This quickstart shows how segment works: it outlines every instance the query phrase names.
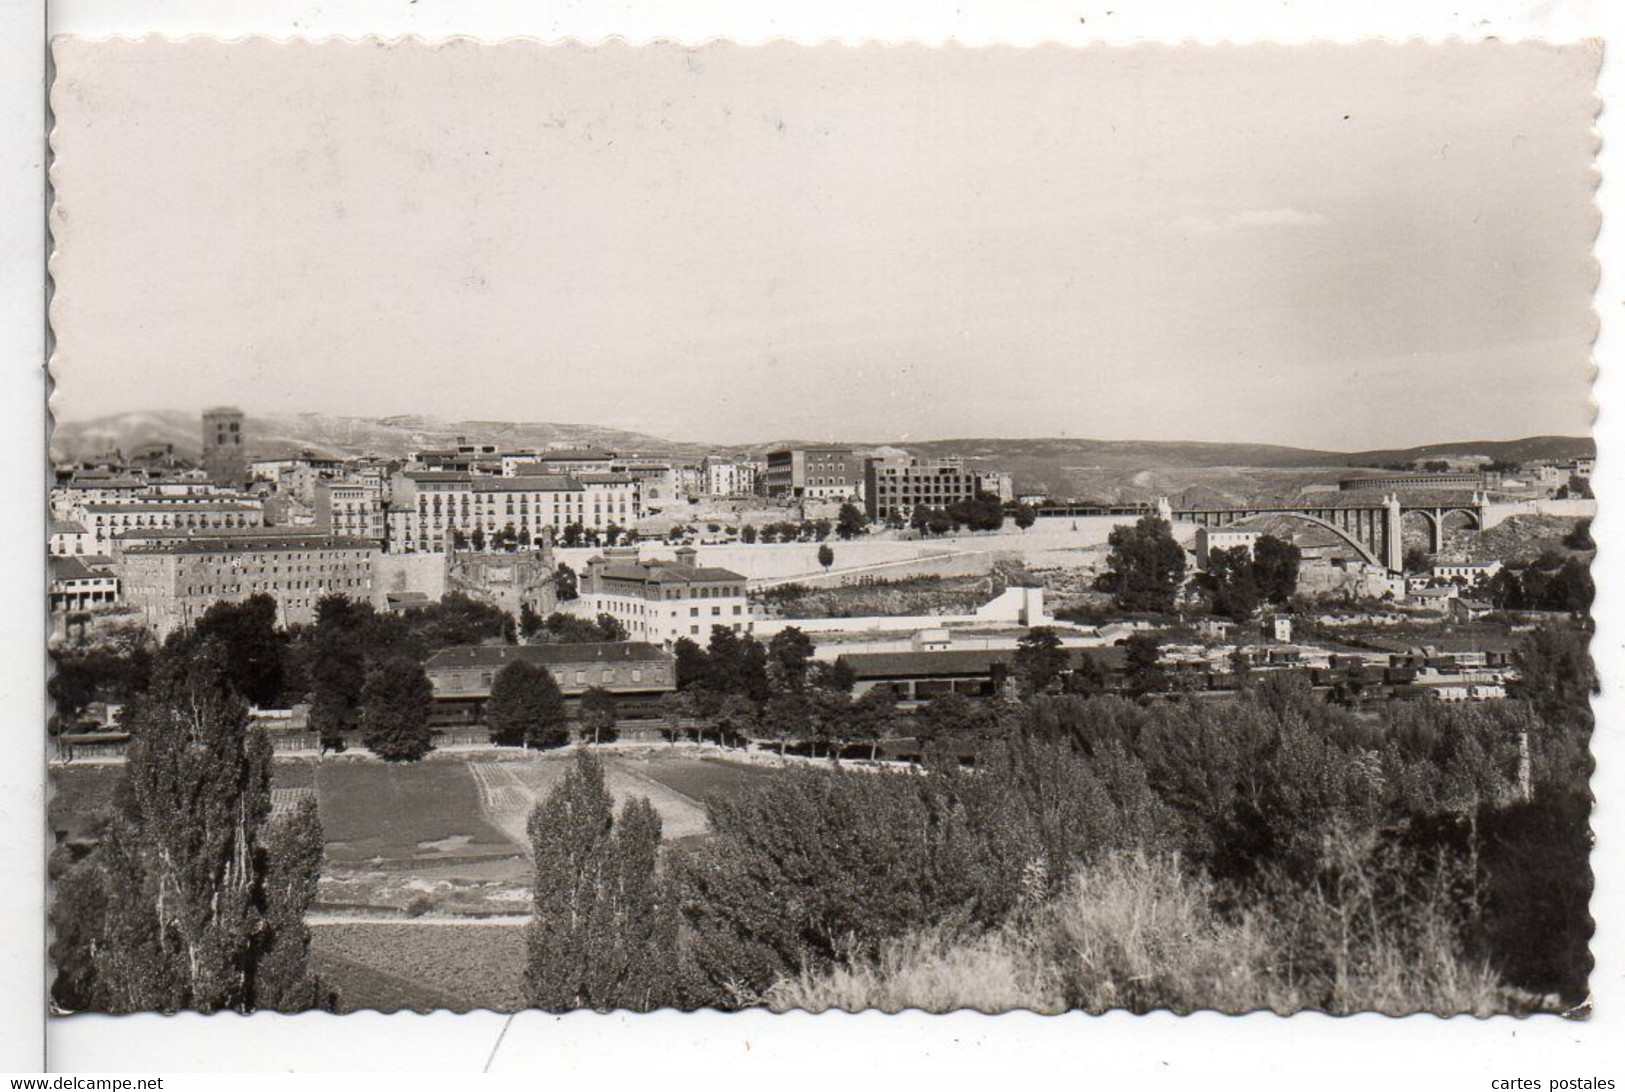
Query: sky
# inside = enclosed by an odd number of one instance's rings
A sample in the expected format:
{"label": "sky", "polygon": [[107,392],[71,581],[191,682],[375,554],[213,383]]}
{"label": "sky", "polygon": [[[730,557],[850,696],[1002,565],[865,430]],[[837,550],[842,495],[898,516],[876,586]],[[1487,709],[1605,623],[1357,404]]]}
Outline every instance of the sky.
{"label": "sky", "polygon": [[53,147],[54,412],[60,420],[231,402],[253,414],[302,412],[593,423],[698,441],[1064,436],[1109,439],[1248,441],[1345,450],[1591,431],[1594,50],[1527,44],[1083,48],[679,46],[161,41],[57,41]]}

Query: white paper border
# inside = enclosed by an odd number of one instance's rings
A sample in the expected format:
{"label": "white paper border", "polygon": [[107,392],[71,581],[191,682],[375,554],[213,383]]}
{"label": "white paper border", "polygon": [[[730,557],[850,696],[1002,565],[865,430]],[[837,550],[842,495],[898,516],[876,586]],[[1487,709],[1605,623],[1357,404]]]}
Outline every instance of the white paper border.
{"label": "white paper border", "polygon": [[[1488,1088],[1491,1077],[1609,1076],[1625,1088],[1625,1066],[1616,1061],[1625,997],[1613,923],[1622,921],[1618,841],[1620,730],[1611,693],[1599,705],[1594,917],[1598,1013],[1590,1022],[1299,1017],[1000,1017],[699,1015],[519,1017],[502,1037],[495,1068],[558,1085],[717,1087],[747,1083],[823,1087],[839,1079],[995,1085],[1076,1079],[1149,1088],[1370,1087]],[[453,0],[353,0],[297,3],[244,0],[57,0],[50,13],[51,33],[318,37],[361,34],[650,40],[957,41],[964,43],[1311,40],[1605,37],[1625,48],[1618,3],[1256,2],[957,3],[579,2],[547,4]],[[0,0],[0,102],[5,176],[0,333],[7,356],[0,406],[12,458],[1,543],[7,576],[0,618],[6,650],[3,692],[13,725],[0,768],[0,894],[7,928],[0,930],[0,1067],[30,1070],[27,1051],[38,1048],[42,989],[38,890],[45,830],[38,808],[43,716],[41,426],[40,176],[43,48],[39,0]],[[50,1023],[52,1070],[138,1072],[396,1070],[425,1085],[432,1071],[478,1072],[490,1058],[505,1016],[346,1016],[82,1019]],[[1606,685],[1625,685],[1625,605],[1611,499],[1625,494],[1615,452],[1625,450],[1625,428],[1605,413],[1598,420],[1598,660]],[[1598,401],[1609,405],[1621,292],[1618,194],[1606,181],[1598,195],[1602,210]],[[1605,106],[1600,169],[1604,179],[1625,177],[1625,150]],[[1600,89],[1605,102],[1621,102],[1625,67],[1605,53]]]}

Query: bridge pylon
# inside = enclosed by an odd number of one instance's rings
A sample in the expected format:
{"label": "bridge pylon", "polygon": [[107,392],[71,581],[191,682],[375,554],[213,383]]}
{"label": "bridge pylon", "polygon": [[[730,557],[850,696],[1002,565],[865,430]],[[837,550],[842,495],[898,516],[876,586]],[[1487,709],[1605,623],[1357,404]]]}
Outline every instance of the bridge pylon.
{"label": "bridge pylon", "polygon": [[1383,561],[1390,573],[1398,573],[1403,571],[1403,530],[1401,501],[1397,492],[1383,495]]}

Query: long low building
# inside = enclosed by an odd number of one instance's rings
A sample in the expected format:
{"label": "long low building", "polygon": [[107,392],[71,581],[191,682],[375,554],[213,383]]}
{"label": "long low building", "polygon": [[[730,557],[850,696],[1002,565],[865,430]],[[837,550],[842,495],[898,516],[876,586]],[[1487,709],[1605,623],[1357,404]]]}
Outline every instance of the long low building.
{"label": "long low building", "polygon": [[615,695],[624,716],[651,712],[655,700],[676,690],[676,661],[673,655],[649,643],[636,641],[555,644],[456,646],[431,655],[424,668],[433,688],[437,722],[479,722],[497,675],[508,663],[523,662],[549,670],[569,704],[590,688],[599,687]]}
{"label": "long low building", "polygon": [[141,613],[143,623],[161,639],[194,622],[216,601],[241,601],[258,593],[274,597],[281,625],[313,623],[318,600],[335,593],[383,607],[382,590],[375,575],[380,543],[361,539],[296,535],[289,536],[198,538],[158,545],[125,548],[117,561],[123,603]]}
{"label": "long low building", "polygon": [[[1014,673],[1016,649],[951,649],[941,650],[846,654],[836,660],[851,669],[854,679],[853,693],[856,697],[880,686],[890,687],[898,701],[922,701],[952,693],[974,696],[994,695]],[[1089,658],[1110,678],[1121,672],[1125,657],[1124,649],[1114,647],[1065,649],[1074,668]]]}

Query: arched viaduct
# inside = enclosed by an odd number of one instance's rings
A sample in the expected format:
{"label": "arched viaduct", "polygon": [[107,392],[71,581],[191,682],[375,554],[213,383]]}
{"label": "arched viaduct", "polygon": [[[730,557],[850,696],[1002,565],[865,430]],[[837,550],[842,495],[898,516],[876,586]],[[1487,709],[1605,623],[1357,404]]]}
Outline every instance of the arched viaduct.
{"label": "arched viaduct", "polygon": [[1465,517],[1474,529],[1482,530],[1495,522],[1492,503],[1484,493],[1407,495],[1394,491],[1387,494],[1329,493],[1301,503],[1271,502],[1253,506],[1173,506],[1166,497],[1158,498],[1157,509],[1162,518],[1219,528],[1256,516],[1278,515],[1294,517],[1332,531],[1356,550],[1365,561],[1397,573],[1403,570],[1403,530],[1405,517],[1421,517],[1429,529],[1430,552],[1437,553],[1442,547],[1446,521],[1453,515]]}

